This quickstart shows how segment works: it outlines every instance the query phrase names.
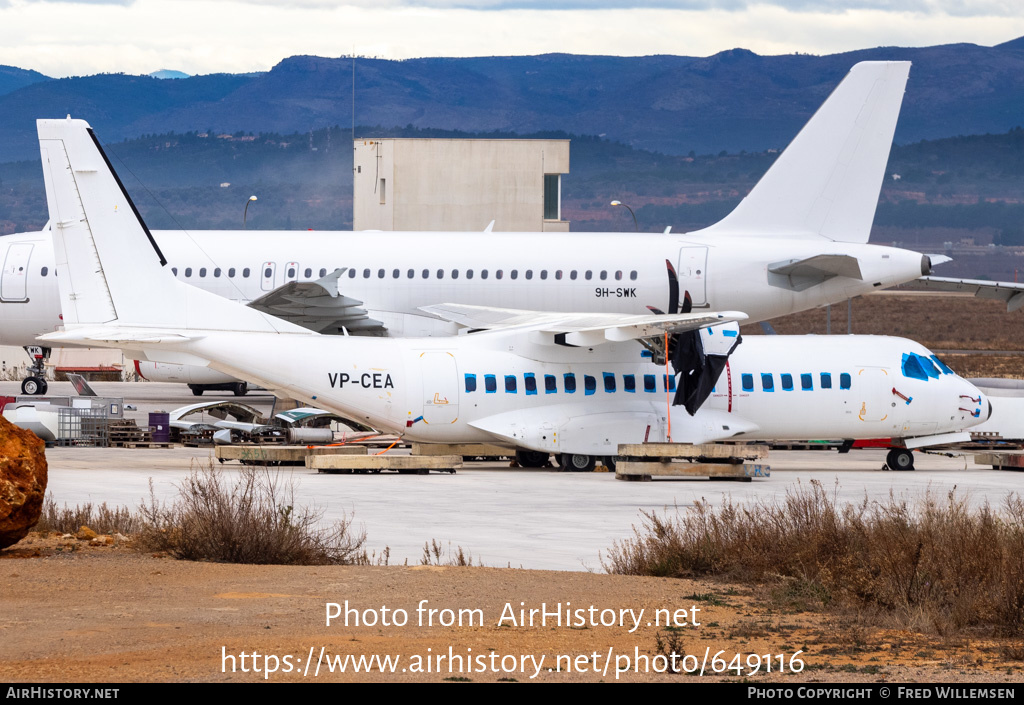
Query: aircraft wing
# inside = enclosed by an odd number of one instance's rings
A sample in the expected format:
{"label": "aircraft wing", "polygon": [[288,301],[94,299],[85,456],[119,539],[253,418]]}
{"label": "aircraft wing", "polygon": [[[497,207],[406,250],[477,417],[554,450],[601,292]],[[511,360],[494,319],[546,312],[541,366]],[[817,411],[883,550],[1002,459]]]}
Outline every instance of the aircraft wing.
{"label": "aircraft wing", "polygon": [[747,319],[747,315],[737,311],[672,314],[561,313],[455,304],[442,304],[420,307],[424,311],[472,329],[509,329],[518,328],[556,336],[565,336],[565,342],[571,345],[584,346],[646,338],[656,338],[666,334],[680,333]]}
{"label": "aircraft wing", "polygon": [[361,301],[339,294],[339,278],[348,268],[341,268],[318,280],[311,282],[289,282],[250,302],[247,306],[317,332],[327,334],[339,334],[344,327],[348,332],[360,335],[386,335],[386,329],[383,323],[369,317]]}
{"label": "aircraft wing", "polygon": [[850,255],[830,254],[823,254],[800,260],[786,260],[769,265],[768,270],[774,277],[769,276],[771,285],[802,291],[837,276],[842,276],[859,280],[863,279],[858,259]]}
{"label": "aircraft wing", "polygon": [[967,292],[971,293],[980,298],[1006,301],[1008,313],[1024,307],[1024,284],[1013,282],[996,282],[984,280],[961,279],[927,276],[923,276],[917,280],[928,289],[942,291]]}

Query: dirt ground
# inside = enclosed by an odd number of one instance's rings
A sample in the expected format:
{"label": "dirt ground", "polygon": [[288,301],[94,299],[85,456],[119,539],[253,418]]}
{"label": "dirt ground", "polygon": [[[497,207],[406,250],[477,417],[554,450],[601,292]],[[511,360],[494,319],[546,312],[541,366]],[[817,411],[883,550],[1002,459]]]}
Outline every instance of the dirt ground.
{"label": "dirt ground", "polygon": [[[703,581],[630,577],[588,573],[429,566],[353,567],[250,566],[187,562],[135,552],[125,540],[99,546],[65,536],[33,534],[0,554],[0,680],[74,682],[311,680],[338,681],[623,681],[676,680],[700,676],[650,672],[667,666],[657,644],[658,636],[688,658],[679,662],[687,671],[705,669],[704,678],[766,682],[890,681],[891,682],[1024,681],[1024,643],[976,636],[944,637],[871,627],[855,616],[829,616],[786,607],[767,587],[753,588]],[[341,673],[342,658],[398,655],[393,672],[373,662],[368,672],[354,673],[352,659]],[[545,609],[563,615],[561,626],[552,615],[542,626],[539,612],[530,626],[528,609]],[[329,602],[356,611],[325,624]],[[673,629],[654,626],[656,620],[676,622]],[[354,626],[356,619],[376,622],[375,626]],[[756,674],[743,667],[762,664]]]}

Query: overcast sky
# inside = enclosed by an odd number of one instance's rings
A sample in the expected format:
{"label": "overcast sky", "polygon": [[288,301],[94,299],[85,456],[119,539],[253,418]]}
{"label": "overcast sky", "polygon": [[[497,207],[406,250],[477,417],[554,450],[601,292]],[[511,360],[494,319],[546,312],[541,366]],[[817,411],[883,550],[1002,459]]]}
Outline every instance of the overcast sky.
{"label": "overcast sky", "polygon": [[110,72],[143,74],[160,69],[175,69],[191,74],[268,70],[283,58],[300,53],[334,57],[353,54],[393,59],[428,56],[524,55],[551,52],[627,55],[667,54],[704,56],[737,46],[763,54],[805,53],[826,54],[885,45],[918,46],[965,42],[991,46],[1024,35],[1024,15],[1019,0],[733,0],[660,0],[653,2],[614,0],[353,0],[346,4],[321,0],[0,0],[0,63],[35,70],[54,77]]}

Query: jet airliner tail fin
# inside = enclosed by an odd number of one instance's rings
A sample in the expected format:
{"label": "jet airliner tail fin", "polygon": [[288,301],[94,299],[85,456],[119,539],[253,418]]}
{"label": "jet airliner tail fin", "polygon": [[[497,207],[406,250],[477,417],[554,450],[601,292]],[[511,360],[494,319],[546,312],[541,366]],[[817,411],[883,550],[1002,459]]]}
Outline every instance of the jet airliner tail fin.
{"label": "jet airliner tail fin", "polygon": [[709,234],[784,236],[817,235],[836,241],[863,243],[868,241],[911,62],[860,62],[853,68],[750,192],[728,216],[701,232]]}
{"label": "jet airliner tail fin", "polygon": [[37,121],[63,318],[67,327],[105,325],[128,327],[191,330],[214,330],[310,333],[305,329],[180,282],[173,275],[157,245],[86,121],[67,119]]}

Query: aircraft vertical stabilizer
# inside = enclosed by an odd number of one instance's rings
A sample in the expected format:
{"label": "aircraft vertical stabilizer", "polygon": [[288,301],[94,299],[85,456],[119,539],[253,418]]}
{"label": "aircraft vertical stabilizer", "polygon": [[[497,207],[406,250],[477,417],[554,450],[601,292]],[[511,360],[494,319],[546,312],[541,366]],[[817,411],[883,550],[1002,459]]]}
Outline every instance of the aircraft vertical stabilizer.
{"label": "aircraft vertical stabilizer", "polygon": [[66,326],[112,323],[148,328],[310,333],[304,329],[178,281],[172,275],[163,256],[86,122],[69,118],[62,120],[37,120],[37,124],[64,321]]}
{"label": "aircraft vertical stabilizer", "polygon": [[854,67],[751,191],[730,214],[700,233],[715,234],[779,236],[819,235],[835,241],[864,243],[868,241],[911,62],[860,62]]}

